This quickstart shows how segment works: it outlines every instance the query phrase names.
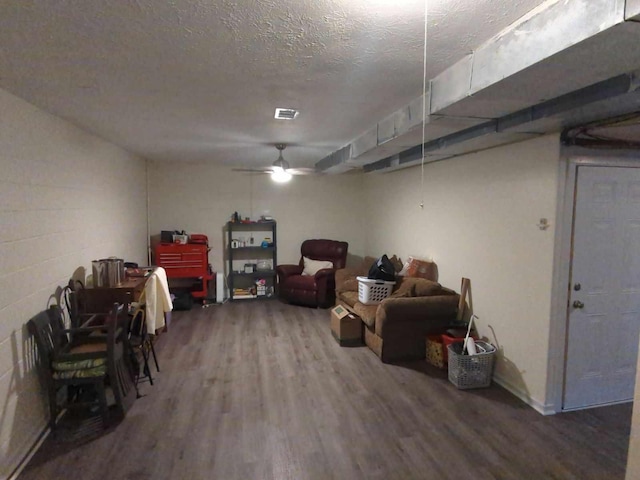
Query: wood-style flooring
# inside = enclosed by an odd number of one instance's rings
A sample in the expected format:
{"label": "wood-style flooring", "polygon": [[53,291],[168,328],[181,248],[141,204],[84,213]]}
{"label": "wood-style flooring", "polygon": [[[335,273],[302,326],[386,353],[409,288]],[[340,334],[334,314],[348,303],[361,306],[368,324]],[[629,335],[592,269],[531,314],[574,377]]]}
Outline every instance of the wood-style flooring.
{"label": "wood-style flooring", "polygon": [[317,310],[269,301],[234,303],[174,313],[169,332],[161,335],[156,343],[161,372],[155,373],[155,385],[142,384],[143,397],[137,400],[125,419],[93,440],[73,444],[48,438],[20,475],[20,480],[35,479],[244,479],[453,479],[457,480],[514,479],[624,479],[631,415],[631,404],[544,417],[499,387],[461,392],[448,382],[444,373],[421,362],[399,365],[385,365],[368,348],[340,348],[329,333],[329,310]]}

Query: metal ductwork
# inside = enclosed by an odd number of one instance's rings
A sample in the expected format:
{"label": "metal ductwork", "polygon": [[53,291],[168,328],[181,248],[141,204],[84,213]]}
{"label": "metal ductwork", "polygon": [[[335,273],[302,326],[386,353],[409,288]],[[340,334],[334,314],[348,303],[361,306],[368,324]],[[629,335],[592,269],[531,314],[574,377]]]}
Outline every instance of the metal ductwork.
{"label": "metal ductwork", "polygon": [[[524,139],[576,125],[580,122],[615,116],[638,108],[637,76],[634,72],[640,65],[640,49],[630,48],[640,43],[640,0],[556,0],[546,2],[472,53],[431,80],[426,102],[428,113],[425,117],[425,161],[435,161]],[[333,154],[315,164],[319,170],[331,172],[363,167],[365,171],[390,171],[420,163],[422,155],[422,97],[418,97],[339,150],[339,158]]]}

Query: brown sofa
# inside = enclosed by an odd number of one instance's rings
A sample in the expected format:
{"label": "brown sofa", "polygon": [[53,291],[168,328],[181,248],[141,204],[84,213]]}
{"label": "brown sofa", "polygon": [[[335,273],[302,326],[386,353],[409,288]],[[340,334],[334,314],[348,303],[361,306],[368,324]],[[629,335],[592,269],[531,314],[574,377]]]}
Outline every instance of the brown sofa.
{"label": "brown sofa", "polygon": [[358,287],[357,276],[366,276],[370,265],[375,259],[366,258],[360,268],[338,270],[335,275],[336,289],[336,303],[348,308],[360,317],[364,325],[364,340],[367,346],[386,363],[399,360],[416,359],[424,359],[426,355],[426,335],[443,333],[455,321],[458,308],[459,296],[456,292],[442,286],[433,279],[410,277],[398,277],[392,295],[377,305],[364,305],[358,301]]}

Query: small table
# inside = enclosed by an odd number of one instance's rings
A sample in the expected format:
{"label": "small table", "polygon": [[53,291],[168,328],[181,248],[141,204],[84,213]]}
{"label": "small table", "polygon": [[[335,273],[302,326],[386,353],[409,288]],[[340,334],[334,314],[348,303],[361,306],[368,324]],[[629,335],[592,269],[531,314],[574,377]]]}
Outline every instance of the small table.
{"label": "small table", "polygon": [[84,312],[109,312],[114,303],[120,303],[125,305],[126,309],[131,302],[138,301],[144,289],[148,277],[125,277],[125,279],[120,285],[113,287],[99,287],[95,288],[89,287],[85,289],[84,288],[82,302]]}

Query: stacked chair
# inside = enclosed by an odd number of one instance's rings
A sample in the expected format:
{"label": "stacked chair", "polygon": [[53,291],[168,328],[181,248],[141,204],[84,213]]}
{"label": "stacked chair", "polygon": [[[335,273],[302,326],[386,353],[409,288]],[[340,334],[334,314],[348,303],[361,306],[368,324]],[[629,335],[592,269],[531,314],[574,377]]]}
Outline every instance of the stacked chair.
{"label": "stacked chair", "polygon": [[[82,407],[98,407],[104,428],[108,427],[109,411],[107,397],[107,389],[112,389],[117,411],[124,416],[137,396],[128,343],[129,318],[122,305],[114,304],[109,313],[87,316],[81,326],[65,328],[62,310],[57,306],[53,306],[32,318],[28,323],[29,332],[33,335],[37,350],[37,365],[41,380],[47,392],[50,414],[49,425],[54,432],[60,415],[66,409]],[[64,395],[60,395],[60,390],[65,390]]]}
{"label": "stacked chair", "polygon": [[131,297],[129,293],[111,289],[86,289],[82,282],[70,280],[68,285],[63,289],[62,296],[66,310],[65,314],[72,326],[78,326],[84,323],[86,319],[97,312],[103,312],[115,302],[120,303],[128,310],[130,306],[135,305],[129,323],[129,328],[127,334],[127,341],[131,354],[131,364],[137,384],[140,379],[140,368],[136,352],[140,352],[142,357],[144,377],[148,378],[151,385],[153,385],[153,379],[149,365],[149,359],[152,355],[157,371],[159,372],[159,366],[152,338],[148,333],[145,304],[131,303]]}

